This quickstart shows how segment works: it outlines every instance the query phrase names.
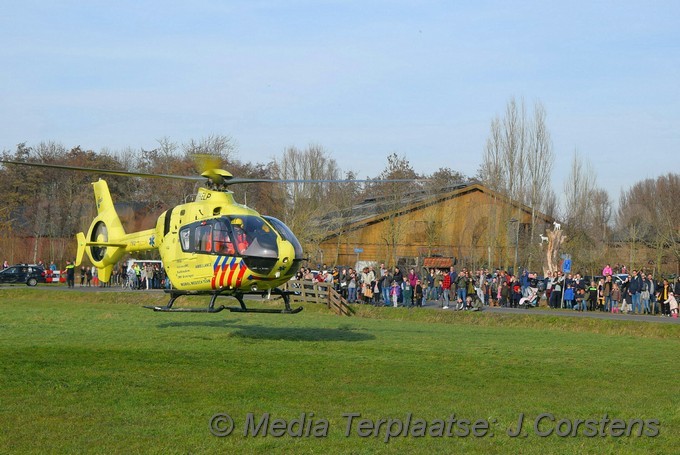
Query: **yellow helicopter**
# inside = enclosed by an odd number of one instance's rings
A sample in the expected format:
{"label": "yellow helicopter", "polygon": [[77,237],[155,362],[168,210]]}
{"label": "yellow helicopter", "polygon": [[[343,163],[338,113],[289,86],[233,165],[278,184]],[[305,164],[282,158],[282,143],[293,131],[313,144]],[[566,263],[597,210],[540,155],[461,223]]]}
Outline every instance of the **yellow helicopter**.
{"label": "yellow helicopter", "polygon": [[[160,215],[154,228],[132,233],[126,232],[116,211],[106,181],[101,179],[93,183],[97,213],[86,234],[81,232],[76,235],[77,243],[76,265],[80,265],[85,252],[99,272],[100,281],[109,282],[114,267],[125,255],[137,252],[158,249],[168,277],[173,286],[167,305],[146,307],[155,311],[172,312],[202,312],[215,313],[226,309],[233,312],[298,313],[303,307],[293,309],[290,305],[290,292],[278,288],[297,272],[303,259],[302,247],[292,231],[281,221],[273,217],[261,215],[254,210],[235,202],[228,186],[236,183],[273,182],[278,180],[236,178],[229,172],[219,169],[209,169],[198,176],[162,175],[48,164],[0,160],[4,163],[136,177],[155,177],[206,181],[197,191],[195,201],[175,206]],[[282,296],[284,309],[248,308],[244,301],[244,295],[255,294],[263,295],[270,292]],[[173,306],[179,295],[211,295],[208,308],[177,308]],[[239,306],[215,306],[216,298],[221,295],[232,296],[238,300]]]}

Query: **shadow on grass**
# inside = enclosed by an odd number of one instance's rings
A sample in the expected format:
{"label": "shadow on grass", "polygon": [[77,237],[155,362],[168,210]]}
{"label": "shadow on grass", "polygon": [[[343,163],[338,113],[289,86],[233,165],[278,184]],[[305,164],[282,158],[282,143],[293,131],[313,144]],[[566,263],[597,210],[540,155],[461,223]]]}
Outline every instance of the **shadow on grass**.
{"label": "shadow on grass", "polygon": [[170,322],[159,324],[157,328],[183,327],[224,327],[222,328],[232,327],[236,320],[214,320],[210,321],[192,321]]}
{"label": "shadow on grass", "polygon": [[355,329],[347,328],[290,328],[257,326],[234,326],[238,329],[233,335],[241,338],[295,341],[352,341],[350,342],[373,340],[375,336],[369,333],[362,333]]}
{"label": "shadow on grass", "polygon": [[296,341],[365,341],[376,339],[373,334],[362,332],[358,329],[347,326],[343,326],[336,328],[322,328],[276,327],[257,325],[235,325],[236,320],[216,320],[214,321],[193,321],[171,322],[159,324],[158,328],[164,329],[169,328],[204,327],[226,328],[235,329],[231,336],[250,339]]}

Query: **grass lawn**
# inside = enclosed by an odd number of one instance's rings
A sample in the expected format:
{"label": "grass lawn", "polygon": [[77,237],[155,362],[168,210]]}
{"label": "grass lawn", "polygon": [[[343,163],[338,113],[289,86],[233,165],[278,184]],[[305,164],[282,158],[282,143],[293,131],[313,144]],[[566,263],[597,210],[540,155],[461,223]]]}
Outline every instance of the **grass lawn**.
{"label": "grass lawn", "polygon": [[[141,292],[114,293],[48,290],[44,286],[33,289],[18,287],[0,289],[0,453],[538,453],[620,454],[625,453],[678,453],[677,437],[680,426],[680,400],[678,393],[680,325],[596,320],[557,316],[446,313],[427,309],[413,310],[359,307],[354,317],[335,316],[318,306],[308,306],[298,315],[153,313],[140,305],[165,304],[165,294]],[[212,416],[226,412],[233,421],[233,434],[216,438],[208,427]],[[602,419],[621,419],[626,426],[634,418],[631,436],[612,436],[612,424]],[[467,427],[461,420],[478,421],[479,436],[455,436]],[[521,413],[525,416],[523,435],[510,437]],[[534,430],[535,419],[546,412],[554,416],[554,423],[547,415]],[[216,418],[214,430],[224,430],[228,425]],[[362,415],[353,418],[348,436],[346,432],[350,413]],[[575,436],[556,436],[569,431],[568,426],[575,427]],[[267,412],[270,417],[267,437],[263,420]],[[453,420],[450,436],[446,436],[446,423]],[[280,428],[290,424],[292,436]]]}

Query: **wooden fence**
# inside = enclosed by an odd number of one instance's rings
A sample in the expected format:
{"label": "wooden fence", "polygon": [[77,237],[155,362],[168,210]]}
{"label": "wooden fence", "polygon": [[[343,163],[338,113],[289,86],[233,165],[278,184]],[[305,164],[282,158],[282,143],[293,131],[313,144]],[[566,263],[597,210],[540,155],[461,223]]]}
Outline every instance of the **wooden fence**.
{"label": "wooden fence", "polygon": [[307,303],[317,303],[326,305],[331,310],[340,315],[351,316],[355,310],[349,306],[347,300],[336,291],[331,283],[308,281],[303,280],[301,281],[288,281],[282,288],[286,290],[296,292],[290,298],[291,304],[304,302]]}

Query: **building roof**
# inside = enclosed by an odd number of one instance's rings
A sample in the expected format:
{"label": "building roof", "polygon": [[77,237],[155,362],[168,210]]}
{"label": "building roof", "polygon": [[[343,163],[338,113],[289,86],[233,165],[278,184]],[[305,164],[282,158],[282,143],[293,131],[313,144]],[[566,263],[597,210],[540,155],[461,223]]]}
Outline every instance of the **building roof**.
{"label": "building roof", "polygon": [[[391,216],[397,216],[443,202],[476,191],[482,191],[521,209],[530,214],[532,209],[486,187],[476,179],[446,187],[435,192],[423,190],[401,195],[396,205],[394,198],[384,197],[369,198],[350,208],[329,213],[320,219],[319,225],[328,233],[325,240],[332,238],[344,232],[356,230],[371,224],[380,222]],[[549,222],[554,222],[553,218],[539,212],[535,212],[536,216]]]}
{"label": "building roof", "polygon": [[454,259],[446,257],[428,257],[423,259],[423,267],[428,268],[434,268],[447,269],[454,265]]}

